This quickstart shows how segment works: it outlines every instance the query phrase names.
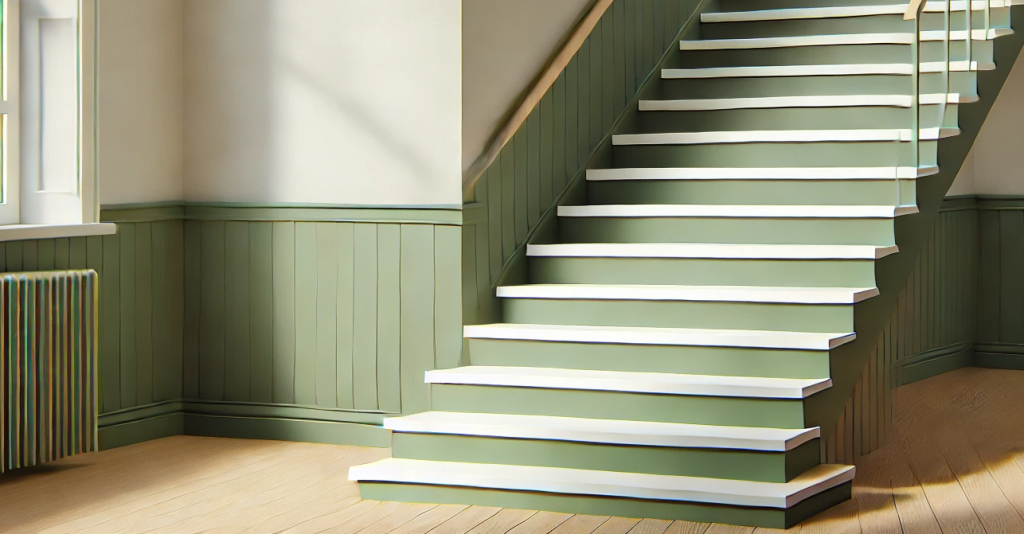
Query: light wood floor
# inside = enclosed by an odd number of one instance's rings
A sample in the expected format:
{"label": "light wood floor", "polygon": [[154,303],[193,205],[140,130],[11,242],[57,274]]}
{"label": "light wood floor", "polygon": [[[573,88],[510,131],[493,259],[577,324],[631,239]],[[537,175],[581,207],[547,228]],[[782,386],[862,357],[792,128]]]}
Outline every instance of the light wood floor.
{"label": "light wood floor", "polygon": [[[70,532],[81,533],[146,532],[297,532],[436,534],[489,533],[710,534],[768,532],[772,530],[665,521],[599,517],[479,507],[386,503],[359,500],[358,488],[347,480],[347,467],[386,457],[387,450],[297,443],[186,437],[174,437],[70,459],[29,472],[0,477],[0,533]],[[1024,372],[964,369],[898,389],[896,436],[885,448],[862,459],[855,485],[855,498],[786,532],[817,533],[1024,533]]]}

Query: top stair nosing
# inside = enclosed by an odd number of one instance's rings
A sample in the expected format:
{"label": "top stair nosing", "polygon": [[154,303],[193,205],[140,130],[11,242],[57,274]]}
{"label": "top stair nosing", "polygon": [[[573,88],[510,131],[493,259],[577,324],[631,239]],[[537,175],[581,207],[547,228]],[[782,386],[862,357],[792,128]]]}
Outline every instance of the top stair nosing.
{"label": "top stair nosing", "polygon": [[[758,21],[772,21],[806,19],[840,18],[885,15],[903,15],[907,9],[907,4],[834,6],[771,9],[744,11],[701,13],[701,23],[753,22]],[[945,13],[945,3],[938,1],[928,1],[923,10],[929,13]],[[950,8],[951,12],[964,12],[967,7],[967,1],[952,1]],[[991,0],[990,6],[995,9],[1010,7],[1010,2],[1002,0]],[[971,5],[972,11],[985,11],[985,1],[972,0]]]}
{"label": "top stair nosing", "polygon": [[351,467],[348,480],[367,482],[401,483],[485,488],[503,490],[631,498],[650,500],[661,500],[786,509],[814,495],[853,480],[855,473],[855,466],[818,465],[787,483],[758,482],[668,475],[661,475],[561,468],[415,460],[390,458],[370,464]]}
{"label": "top stair nosing", "polygon": [[[879,75],[896,75],[911,76],[914,70],[911,63],[893,63],[891,64],[830,64],[717,67],[712,67],[681,69],[662,69],[662,79],[698,79],[721,78],[836,76]],[[950,61],[948,67],[951,72],[984,71],[995,69],[995,63],[971,61]],[[945,72],[941,62],[921,62],[920,73],[940,73]]]}
{"label": "top stair nosing", "polygon": [[[783,143],[858,142],[912,142],[912,133],[910,129],[856,129],[822,130],[746,130],[617,134],[612,136],[612,144],[616,146],[655,145],[735,144]],[[945,127],[932,127],[919,129],[919,140],[923,141],[943,139],[961,134],[959,128]]]}
{"label": "top stair nosing", "polygon": [[917,168],[910,167],[807,167],[785,168],[781,167],[755,168],[738,167],[734,168],[698,168],[694,167],[668,168],[630,168],[588,169],[586,175],[587,181],[660,180],[880,180],[913,179],[936,174],[939,170],[935,165]]}
{"label": "top stair nosing", "polygon": [[720,244],[658,243],[653,244],[621,243],[572,243],[568,244],[527,244],[527,256],[534,257],[674,258],[685,259],[714,259],[831,260],[876,260],[898,252],[898,246],[842,245],[784,245]]}
{"label": "top stair nosing", "polygon": [[[913,43],[914,38],[912,33],[864,33],[795,36],[730,39],[690,40],[680,41],[680,50],[720,50],[781,48],[815,46],[866,45],[888,44],[899,45],[909,45]],[[971,34],[972,40],[983,41],[1012,34],[1013,30],[1009,28],[992,28],[986,34],[985,30],[972,30]],[[920,40],[942,42],[945,38],[946,32],[941,30],[925,30],[920,32]],[[950,31],[950,41],[962,41],[967,39],[967,31]]]}
{"label": "top stair nosing", "polygon": [[832,379],[807,379],[698,375],[666,373],[611,371],[547,368],[488,366],[469,366],[460,368],[426,371],[425,383],[432,384],[575,390],[667,395],[779,399],[802,400],[832,386]]}
{"label": "top stair nosing", "polygon": [[577,205],[558,206],[558,217],[585,218],[695,218],[806,219],[890,219],[901,216],[919,213],[917,206],[887,206],[883,205],[867,206],[841,205],[751,205],[698,204],[694,205],[676,204],[628,204],[624,205],[607,204]]}
{"label": "top stair nosing", "polygon": [[385,428],[396,432],[479,436],[484,437],[565,441],[638,446],[704,448],[782,452],[790,451],[820,436],[820,427],[801,429],[780,429],[756,427],[739,427],[656,422],[596,419],[550,416],[447,412],[430,411],[407,416],[386,418],[383,424]]}
{"label": "top stair nosing", "polygon": [[[909,95],[809,95],[805,96],[785,96],[742,98],[719,98],[656,100],[639,100],[639,111],[708,111],[768,109],[816,108],[861,107],[878,107],[911,108],[913,98]],[[976,97],[954,93],[947,94],[921,94],[919,100],[921,105],[969,103],[975,101]]]}
{"label": "top stair nosing", "polygon": [[877,288],[721,286],[637,285],[557,284],[525,284],[496,287],[496,296],[500,298],[585,300],[632,300],[756,303],[797,304],[856,304],[880,294]]}

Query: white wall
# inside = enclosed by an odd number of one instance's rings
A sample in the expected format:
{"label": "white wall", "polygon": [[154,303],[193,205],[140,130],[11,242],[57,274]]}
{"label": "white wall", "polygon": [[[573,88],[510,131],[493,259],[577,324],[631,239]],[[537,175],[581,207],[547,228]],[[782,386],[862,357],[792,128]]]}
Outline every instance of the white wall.
{"label": "white wall", "polygon": [[461,0],[185,0],[185,197],[190,201],[305,203],[360,205],[461,205]]}
{"label": "white wall", "polygon": [[101,205],[179,200],[183,199],[183,25],[183,0],[99,0],[97,65],[98,75],[98,173]]}
{"label": "white wall", "polygon": [[[1024,60],[1018,59],[1009,74],[980,132],[968,157],[960,171],[949,194],[1010,195],[1024,195]],[[1000,69],[1009,67],[1000,64]]]}
{"label": "white wall", "polygon": [[462,167],[465,171],[483,151],[507,114],[543,67],[558,45],[591,4],[592,0],[463,0],[463,144]]}

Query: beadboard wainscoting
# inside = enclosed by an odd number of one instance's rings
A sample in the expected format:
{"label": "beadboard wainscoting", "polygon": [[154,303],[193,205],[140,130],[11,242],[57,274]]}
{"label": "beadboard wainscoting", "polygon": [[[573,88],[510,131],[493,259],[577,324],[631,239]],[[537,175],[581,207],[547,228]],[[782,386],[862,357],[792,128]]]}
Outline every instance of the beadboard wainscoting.
{"label": "beadboard wainscoting", "polygon": [[423,381],[424,371],[458,365],[461,352],[460,264],[461,214],[457,209],[364,208],[185,204],[105,207],[102,220],[119,223],[119,235],[105,238],[97,255],[103,275],[102,346],[103,408],[101,446],[108,448],[165,435],[182,434],[283,439],[388,446],[387,432],[380,426],[385,415],[420,412],[429,408],[429,391]]}
{"label": "beadboard wainscoting", "polygon": [[976,366],[1015,369],[1024,369],[1024,196],[978,196],[977,207],[980,214],[981,263],[979,281],[979,303],[977,312],[976,361]]}

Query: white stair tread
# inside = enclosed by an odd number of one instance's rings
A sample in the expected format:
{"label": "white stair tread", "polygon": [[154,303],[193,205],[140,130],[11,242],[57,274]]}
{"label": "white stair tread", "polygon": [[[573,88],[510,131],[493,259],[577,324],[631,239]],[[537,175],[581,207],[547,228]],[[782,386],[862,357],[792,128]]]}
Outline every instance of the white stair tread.
{"label": "white stair tread", "polygon": [[825,333],[743,330],[600,326],[574,325],[541,325],[501,323],[485,325],[464,325],[464,337],[475,339],[500,339],[504,340],[653,345],[728,347],[804,350],[829,350],[852,341],[856,338],[855,333]]}
{"label": "white stair tread", "polygon": [[[702,13],[700,22],[707,23],[767,21],[803,19],[835,18],[886,15],[903,15],[907,9],[907,3],[902,4],[876,5],[860,5],[825,7],[813,7],[759,10],[749,11]],[[925,4],[924,12],[944,12],[946,7],[944,2],[930,1]],[[967,1],[952,1],[949,8],[953,12],[964,12],[967,7]],[[1002,8],[1009,7],[1011,3],[1001,0],[990,0],[990,8]],[[984,11],[986,2],[975,0],[971,2],[971,11]]]}
{"label": "white stair tread", "polygon": [[550,440],[661,447],[712,448],[785,452],[820,437],[820,429],[816,427],[807,429],[781,429],[635,421],[593,419],[548,416],[445,412],[432,411],[407,416],[384,419],[384,428],[397,432],[462,435],[522,439]]}
{"label": "white stair tread", "polygon": [[[911,63],[896,63],[894,64],[857,64],[758,66],[724,67],[684,69],[662,69],[662,78],[667,79],[730,78],[739,77],[792,77],[815,76],[889,75],[911,75],[914,71]],[[980,64],[976,61],[953,61],[948,64],[949,71],[958,72],[988,70],[995,70],[995,64],[988,62]],[[919,65],[921,73],[936,73],[943,72],[942,62],[924,62]]]}
{"label": "white stair tread", "polygon": [[913,179],[938,173],[938,166],[929,166],[916,169],[912,167],[833,167],[819,168],[811,167],[777,168],[633,168],[587,169],[587,181],[656,180],[850,180],[894,180],[898,177],[902,179]]}
{"label": "white stair tread", "polygon": [[813,219],[867,219],[890,218],[917,213],[919,209],[915,206],[866,206],[838,205],[834,206],[812,205],[726,205],[710,204],[688,205],[670,204],[666,205],[648,204],[634,204],[618,205],[603,204],[599,205],[558,206],[558,217],[590,217],[651,218],[686,217],[697,218],[790,218]]}
{"label": "white stair tread", "polygon": [[645,285],[597,285],[575,284],[528,284],[511,286],[498,286],[497,296],[503,298],[605,300],[644,300],[769,303],[802,304],[854,304],[879,295],[878,288],[794,287],[709,286]]}
{"label": "white stair tread", "polygon": [[423,484],[571,494],[709,503],[740,506],[788,508],[814,495],[852,480],[856,471],[853,466],[821,465],[811,469],[787,483],[756,482],[720,479],[544,467],[426,461],[390,458],[370,464],[350,468],[349,479],[354,481]]}
{"label": "white stair tread", "polygon": [[[687,40],[680,41],[680,50],[715,50],[780,48],[814,46],[893,44],[911,45],[914,40],[914,33],[896,32],[888,33],[869,33],[837,34],[729,39]],[[1011,28],[993,28],[986,33],[985,29],[971,31],[972,40],[987,40],[1014,33]],[[924,42],[943,41],[946,37],[946,32],[942,30],[924,30],[919,33],[920,40]],[[949,31],[949,40],[954,41],[962,41],[967,39],[967,31]]]}
{"label": "white stair tread", "polygon": [[[913,98],[909,95],[824,95],[820,96],[789,96],[746,98],[667,100],[640,100],[639,111],[703,111],[756,109],[839,107],[896,107],[907,108],[911,107]],[[961,96],[955,93],[946,95],[940,94],[921,94],[920,104],[942,104],[944,97],[948,104],[961,103]]]}
{"label": "white stair tread", "polygon": [[791,245],[735,244],[641,243],[573,243],[571,244],[527,244],[527,255],[534,257],[619,257],[646,258],[689,258],[712,259],[802,259],[808,260],[879,259],[899,251],[897,246],[881,247],[866,245]]}
{"label": "white stair tread", "polygon": [[[621,146],[632,145],[695,144],[770,143],[858,142],[908,142],[912,140],[910,129],[849,129],[845,130],[749,130],[698,132],[643,133],[613,135],[613,145]],[[919,140],[934,140],[959,135],[959,128],[921,128],[919,135]]]}
{"label": "white stair tread", "polygon": [[451,369],[426,371],[425,382],[431,384],[469,385],[622,392],[629,393],[781,399],[803,399],[832,386],[831,379],[805,379],[696,375],[662,373],[610,371],[548,368],[488,366],[468,366]]}

